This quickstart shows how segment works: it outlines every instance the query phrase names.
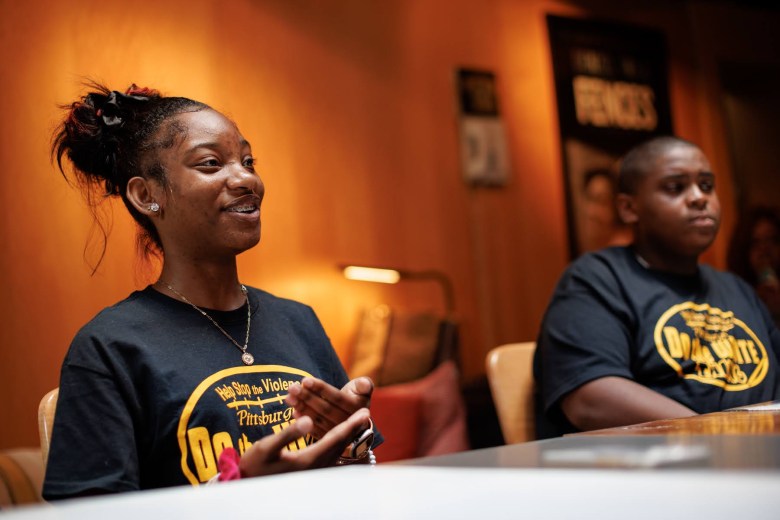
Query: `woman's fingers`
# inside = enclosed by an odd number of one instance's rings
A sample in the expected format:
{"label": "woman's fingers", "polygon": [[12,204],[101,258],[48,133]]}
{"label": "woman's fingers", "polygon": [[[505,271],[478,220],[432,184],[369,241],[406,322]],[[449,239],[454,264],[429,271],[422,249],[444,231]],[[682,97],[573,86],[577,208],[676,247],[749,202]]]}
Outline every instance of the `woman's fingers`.
{"label": "woman's fingers", "polygon": [[338,389],[317,378],[306,377],[302,380],[300,385],[292,386],[288,389],[289,395],[287,402],[292,406],[303,409],[308,405],[307,400],[317,397],[322,400],[322,403],[315,401],[309,404],[312,406],[317,406],[319,410],[328,411],[341,411],[347,416],[360,408],[368,407],[373,389],[373,382],[367,377],[356,378],[347,383],[342,389]]}
{"label": "woman's fingers", "polygon": [[283,453],[282,457],[290,462],[298,469],[329,466],[334,464],[343,451],[345,446],[369,426],[370,411],[366,408],[362,408],[351,415],[344,421],[336,425],[325,434],[315,443],[300,451]]}
{"label": "woman's fingers", "polygon": [[370,425],[370,412],[366,407],[358,410],[324,434],[318,441],[301,450],[291,451],[287,449],[287,445],[311,432],[314,424],[309,416],[302,417],[280,432],[263,438],[254,443],[243,455],[239,464],[242,477],[253,477],[329,466],[333,465],[349,443]]}
{"label": "woman's fingers", "polygon": [[313,424],[311,418],[304,416],[292,423],[288,427],[273,435],[267,436],[255,442],[243,455],[239,465],[242,477],[251,477],[284,472],[294,470],[289,466],[289,462],[284,460],[283,454],[287,451],[285,446],[312,432]]}
{"label": "woman's fingers", "polygon": [[287,404],[293,407],[295,417],[310,416],[314,422],[313,436],[319,439],[335,426],[345,420],[358,409],[369,406],[371,394],[373,390],[373,382],[367,377],[356,378],[346,384],[342,389],[338,389],[317,378],[307,377],[302,380],[300,385],[293,385],[288,389]]}
{"label": "woman's fingers", "polygon": [[330,385],[316,378],[304,378],[300,385],[293,385],[288,390],[287,404],[293,407],[296,417],[307,416],[311,417],[314,422],[314,429],[312,433],[315,437],[320,438],[330,429],[344,420],[360,407],[352,404],[343,398],[341,391]]}
{"label": "woman's fingers", "polygon": [[350,381],[342,388],[341,392],[345,398],[349,398],[354,402],[362,407],[369,407],[370,401],[374,388],[373,381],[367,377],[359,377]]}

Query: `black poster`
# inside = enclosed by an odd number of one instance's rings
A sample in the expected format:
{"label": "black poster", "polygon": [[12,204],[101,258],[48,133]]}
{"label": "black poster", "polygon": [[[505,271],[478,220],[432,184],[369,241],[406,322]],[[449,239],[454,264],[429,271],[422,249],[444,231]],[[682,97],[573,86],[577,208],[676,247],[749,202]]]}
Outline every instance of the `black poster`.
{"label": "black poster", "polygon": [[582,19],[563,18],[549,15],[547,19],[553,63],[562,147],[566,194],[570,252],[573,258],[585,252],[611,245],[625,244],[631,240],[630,231],[619,222],[614,207],[617,163],[620,157],[633,146],[655,135],[672,134],[672,129],[667,80],[666,40],[661,32],[647,28]]}

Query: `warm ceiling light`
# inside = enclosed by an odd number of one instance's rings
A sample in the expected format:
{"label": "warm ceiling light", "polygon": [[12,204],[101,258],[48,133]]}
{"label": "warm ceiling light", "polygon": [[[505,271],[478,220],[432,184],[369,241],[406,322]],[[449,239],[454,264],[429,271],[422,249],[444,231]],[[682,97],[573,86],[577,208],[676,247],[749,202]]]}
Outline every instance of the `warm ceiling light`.
{"label": "warm ceiling light", "polygon": [[343,270],[343,274],[347,279],[392,284],[396,283],[401,279],[401,274],[397,270],[356,266],[346,266]]}
{"label": "warm ceiling light", "polygon": [[453,290],[450,279],[442,272],[435,270],[427,270],[415,271],[395,268],[360,266],[341,264],[339,267],[341,268],[345,277],[352,280],[384,283],[391,284],[397,283],[401,280],[430,280],[436,282],[441,288],[443,295],[446,314],[447,317],[452,317],[455,309]]}

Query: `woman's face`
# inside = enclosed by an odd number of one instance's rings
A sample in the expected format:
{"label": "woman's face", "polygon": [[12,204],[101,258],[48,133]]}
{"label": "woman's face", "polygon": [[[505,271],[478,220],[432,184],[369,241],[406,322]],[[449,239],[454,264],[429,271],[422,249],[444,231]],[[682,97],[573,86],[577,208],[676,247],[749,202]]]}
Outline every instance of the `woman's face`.
{"label": "woman's face", "polygon": [[769,267],[776,269],[780,266],[780,237],[778,231],[773,223],[769,220],[764,218],[757,221],[752,233],[749,257],[752,269],[757,273]]}
{"label": "woman's face", "polygon": [[172,146],[161,148],[158,153],[158,160],[165,170],[166,186],[156,186],[155,197],[162,209],[155,221],[167,259],[174,255],[181,255],[192,260],[229,257],[251,248],[259,242],[261,229],[260,208],[264,192],[264,185],[256,173],[250,145],[243,137],[234,123],[212,108],[179,114],[163,125],[160,131],[172,134]]}

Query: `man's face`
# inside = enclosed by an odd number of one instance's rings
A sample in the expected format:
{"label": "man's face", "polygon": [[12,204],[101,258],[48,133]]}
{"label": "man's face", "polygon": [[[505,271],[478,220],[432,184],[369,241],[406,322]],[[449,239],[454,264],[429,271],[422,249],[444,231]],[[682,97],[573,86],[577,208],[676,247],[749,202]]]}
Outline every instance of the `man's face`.
{"label": "man's face", "polygon": [[635,224],[637,242],[656,255],[667,258],[696,258],[711,245],[716,236],[720,221],[720,205],[715,189],[715,178],[708,161],[702,152],[694,146],[679,144],[671,147],[658,157],[644,178],[639,181],[635,194],[628,196],[631,202],[622,214],[627,223]]}

